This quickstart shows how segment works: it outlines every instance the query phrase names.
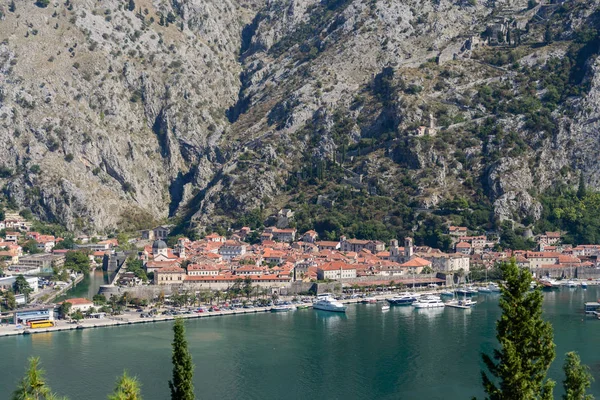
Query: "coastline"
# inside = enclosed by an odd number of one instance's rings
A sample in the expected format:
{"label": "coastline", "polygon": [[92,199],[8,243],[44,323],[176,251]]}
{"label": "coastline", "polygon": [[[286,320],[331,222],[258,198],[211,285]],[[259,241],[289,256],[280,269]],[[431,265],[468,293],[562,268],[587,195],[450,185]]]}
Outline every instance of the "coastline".
{"label": "coastline", "polygon": [[[85,320],[77,324],[64,322],[63,319],[59,321],[57,326],[48,328],[32,329],[18,329],[13,325],[0,327],[0,337],[4,337],[24,335],[89,329],[120,326],[161,322],[172,321],[177,318],[188,319],[199,319],[242,314],[252,314],[257,313],[270,312],[273,307],[255,307],[257,308],[197,313],[180,315],[176,316],[162,315],[154,317],[142,318],[138,314],[134,315],[117,316],[103,319],[92,320],[92,319]],[[378,301],[382,301],[395,296],[398,294],[389,294],[385,295],[369,297]],[[358,304],[364,299],[358,298],[356,299],[350,299],[340,300],[341,303],[348,304]],[[309,305],[312,309],[312,303],[302,303],[301,305]]]}

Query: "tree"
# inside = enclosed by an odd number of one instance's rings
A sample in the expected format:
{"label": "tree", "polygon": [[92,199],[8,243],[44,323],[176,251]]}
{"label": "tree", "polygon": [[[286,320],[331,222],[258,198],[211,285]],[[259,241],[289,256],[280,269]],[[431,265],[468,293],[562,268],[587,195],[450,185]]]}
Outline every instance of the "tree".
{"label": "tree", "polygon": [[29,367],[24,377],[17,388],[13,393],[12,400],[55,400],[64,399],[52,393],[51,389],[46,383],[44,377],[45,371],[39,368],[40,363],[39,358],[29,358]]}
{"label": "tree", "polygon": [[49,5],[50,1],[51,0],[37,0],[34,4],[39,7],[41,8],[45,8]]}
{"label": "tree", "polygon": [[429,274],[433,273],[433,271],[432,267],[428,266],[426,266],[422,269],[421,274]]}
{"label": "tree", "polygon": [[76,310],[72,315],[72,319],[76,321],[79,321],[83,319],[84,317],[80,310]]}
{"label": "tree", "polygon": [[583,172],[580,173],[578,188],[577,193],[577,197],[581,200],[585,197],[586,193],[585,178],[584,180]]}
{"label": "tree", "polygon": [[93,301],[95,305],[102,305],[106,304],[106,298],[105,296],[100,294],[97,294],[93,296],[92,301]]}
{"label": "tree", "polygon": [[563,386],[566,394],[562,396],[563,400],[592,400],[595,398],[591,395],[586,395],[586,389],[590,386],[593,379],[588,367],[586,365],[582,365],[578,354],[574,352],[567,353],[563,369],[565,373],[565,379],[563,382]]}
{"label": "tree", "polygon": [[247,299],[249,299],[252,292],[252,280],[250,277],[246,277],[244,280],[244,285],[242,289],[242,290],[245,295]]}
{"label": "tree", "polygon": [[129,0],[128,3],[128,10],[130,11],[134,11],[135,9],[135,4],[134,0]]}
{"label": "tree", "polygon": [[37,246],[38,242],[32,239],[28,241],[23,245],[23,250],[28,253],[31,254],[36,254],[41,253],[41,251]]}
{"label": "tree", "polygon": [[59,312],[61,316],[63,319],[67,317],[69,314],[72,307],[72,303],[65,301],[60,305],[59,310]]}
{"label": "tree", "polygon": [[11,291],[7,291],[4,297],[5,305],[6,303],[6,308],[9,310],[14,310],[17,306],[16,299],[14,293]]}
{"label": "tree", "polygon": [[[502,310],[502,314],[496,325],[497,337],[502,349],[493,351],[493,357],[483,354],[483,360],[492,378],[482,371],[483,386],[490,400],[511,399],[552,399],[554,382],[546,379],[546,373],[555,355],[555,346],[553,342],[553,333],[551,324],[542,319],[542,293],[540,287],[530,293],[531,274],[528,270],[519,268],[514,259],[501,265],[501,269],[506,283],[501,289],[501,297],[499,303]],[[498,380],[498,386],[491,379]]]}
{"label": "tree", "polygon": [[28,295],[32,292],[32,289],[27,281],[23,276],[24,275],[18,275],[15,280],[13,284],[13,289],[16,294],[24,294],[27,299]]}
{"label": "tree", "polygon": [[87,253],[83,251],[70,251],[66,253],[64,267],[71,270],[85,274],[89,272],[90,265],[90,261],[89,257]]}
{"label": "tree", "polygon": [[177,318],[173,327],[174,337],[172,344],[173,350],[172,358],[173,368],[173,377],[169,384],[172,400],[194,400],[194,389],[192,380],[194,367],[187,345],[187,341],[185,337],[185,331],[184,320]]}
{"label": "tree", "polygon": [[110,395],[108,397],[109,400],[140,400],[142,399],[141,395],[140,384],[136,377],[132,377],[128,375],[126,371],[117,379],[116,386],[114,392]]}
{"label": "tree", "polygon": [[9,11],[13,13],[16,11],[16,6],[14,0],[10,0],[12,1],[9,4]]}
{"label": "tree", "polygon": [[553,36],[550,24],[547,24],[545,28],[544,37],[544,41],[546,44],[550,44],[552,41]]}

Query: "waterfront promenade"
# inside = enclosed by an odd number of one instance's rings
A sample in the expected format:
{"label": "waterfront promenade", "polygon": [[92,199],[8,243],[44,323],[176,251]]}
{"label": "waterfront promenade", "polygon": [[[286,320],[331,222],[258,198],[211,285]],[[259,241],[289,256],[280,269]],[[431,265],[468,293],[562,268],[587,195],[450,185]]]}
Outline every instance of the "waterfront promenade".
{"label": "waterfront promenade", "polygon": [[[175,316],[167,315],[158,315],[150,317],[140,317],[140,313],[134,312],[127,312],[121,315],[108,317],[99,319],[88,318],[76,323],[63,320],[55,320],[56,326],[47,328],[31,329],[16,328],[14,324],[0,327],[0,337],[20,335],[67,331],[79,329],[85,329],[109,327],[159,322],[172,321],[177,318],[190,319],[200,319],[232,315],[247,314],[270,312],[272,307],[264,307],[244,308],[240,309],[208,312],[187,314],[183,314]],[[385,294],[369,297],[369,299],[375,299],[379,301],[383,301],[398,295],[396,294]],[[359,303],[365,299],[359,298],[351,299],[340,300],[344,304]],[[312,307],[312,303],[306,303],[304,304]]]}

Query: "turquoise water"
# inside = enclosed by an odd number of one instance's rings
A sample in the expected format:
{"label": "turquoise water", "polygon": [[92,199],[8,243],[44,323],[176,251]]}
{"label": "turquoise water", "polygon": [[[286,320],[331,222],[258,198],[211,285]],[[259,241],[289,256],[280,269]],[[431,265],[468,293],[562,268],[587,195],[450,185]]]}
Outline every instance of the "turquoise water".
{"label": "turquoise water", "polygon": [[[380,312],[380,305],[350,305],[346,315],[306,310],[275,314],[267,313],[188,320],[186,324],[190,348],[196,367],[194,378],[197,395],[205,399],[466,399],[474,395],[482,397],[480,381],[480,353],[490,351],[495,344],[495,321],[499,315],[496,296],[484,295],[474,309],[415,310],[409,307],[394,307],[388,312]],[[4,338],[0,338],[0,349],[5,367],[0,377],[1,398],[6,398],[21,376],[29,355],[40,356],[53,390],[72,399],[105,399],[112,388],[116,376],[126,369],[141,379],[144,400],[168,399],[168,383],[171,372],[170,348],[172,322],[150,324]],[[596,288],[585,289],[567,289],[545,294],[544,314],[554,325],[557,357],[549,374],[559,382],[555,398],[560,396],[561,367],[564,353],[571,350],[578,351],[595,376],[600,377],[600,350],[597,345],[600,321],[582,316],[583,301],[600,298],[600,291]],[[600,378],[592,388],[593,394],[600,398]]]}
{"label": "turquoise water", "polygon": [[55,300],[56,302],[64,300],[68,298],[76,298],[83,297],[91,300],[98,292],[100,285],[108,284],[109,278],[107,274],[100,269],[96,269],[85,276],[83,280],[74,287],[68,290],[64,295],[59,297]]}

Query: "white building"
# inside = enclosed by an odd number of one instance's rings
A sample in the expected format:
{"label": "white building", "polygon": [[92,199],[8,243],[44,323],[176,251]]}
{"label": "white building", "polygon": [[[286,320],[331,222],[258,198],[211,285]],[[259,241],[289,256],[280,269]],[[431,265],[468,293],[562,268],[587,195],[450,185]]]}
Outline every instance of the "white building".
{"label": "white building", "polygon": [[337,261],[333,261],[317,267],[317,278],[320,280],[324,280],[328,279],[333,280],[347,279],[351,279],[356,278],[356,269],[353,265],[342,262]]}
{"label": "white building", "polygon": [[247,245],[241,241],[228,240],[218,249],[218,253],[226,260],[230,260],[230,259],[244,255],[246,252]]}

